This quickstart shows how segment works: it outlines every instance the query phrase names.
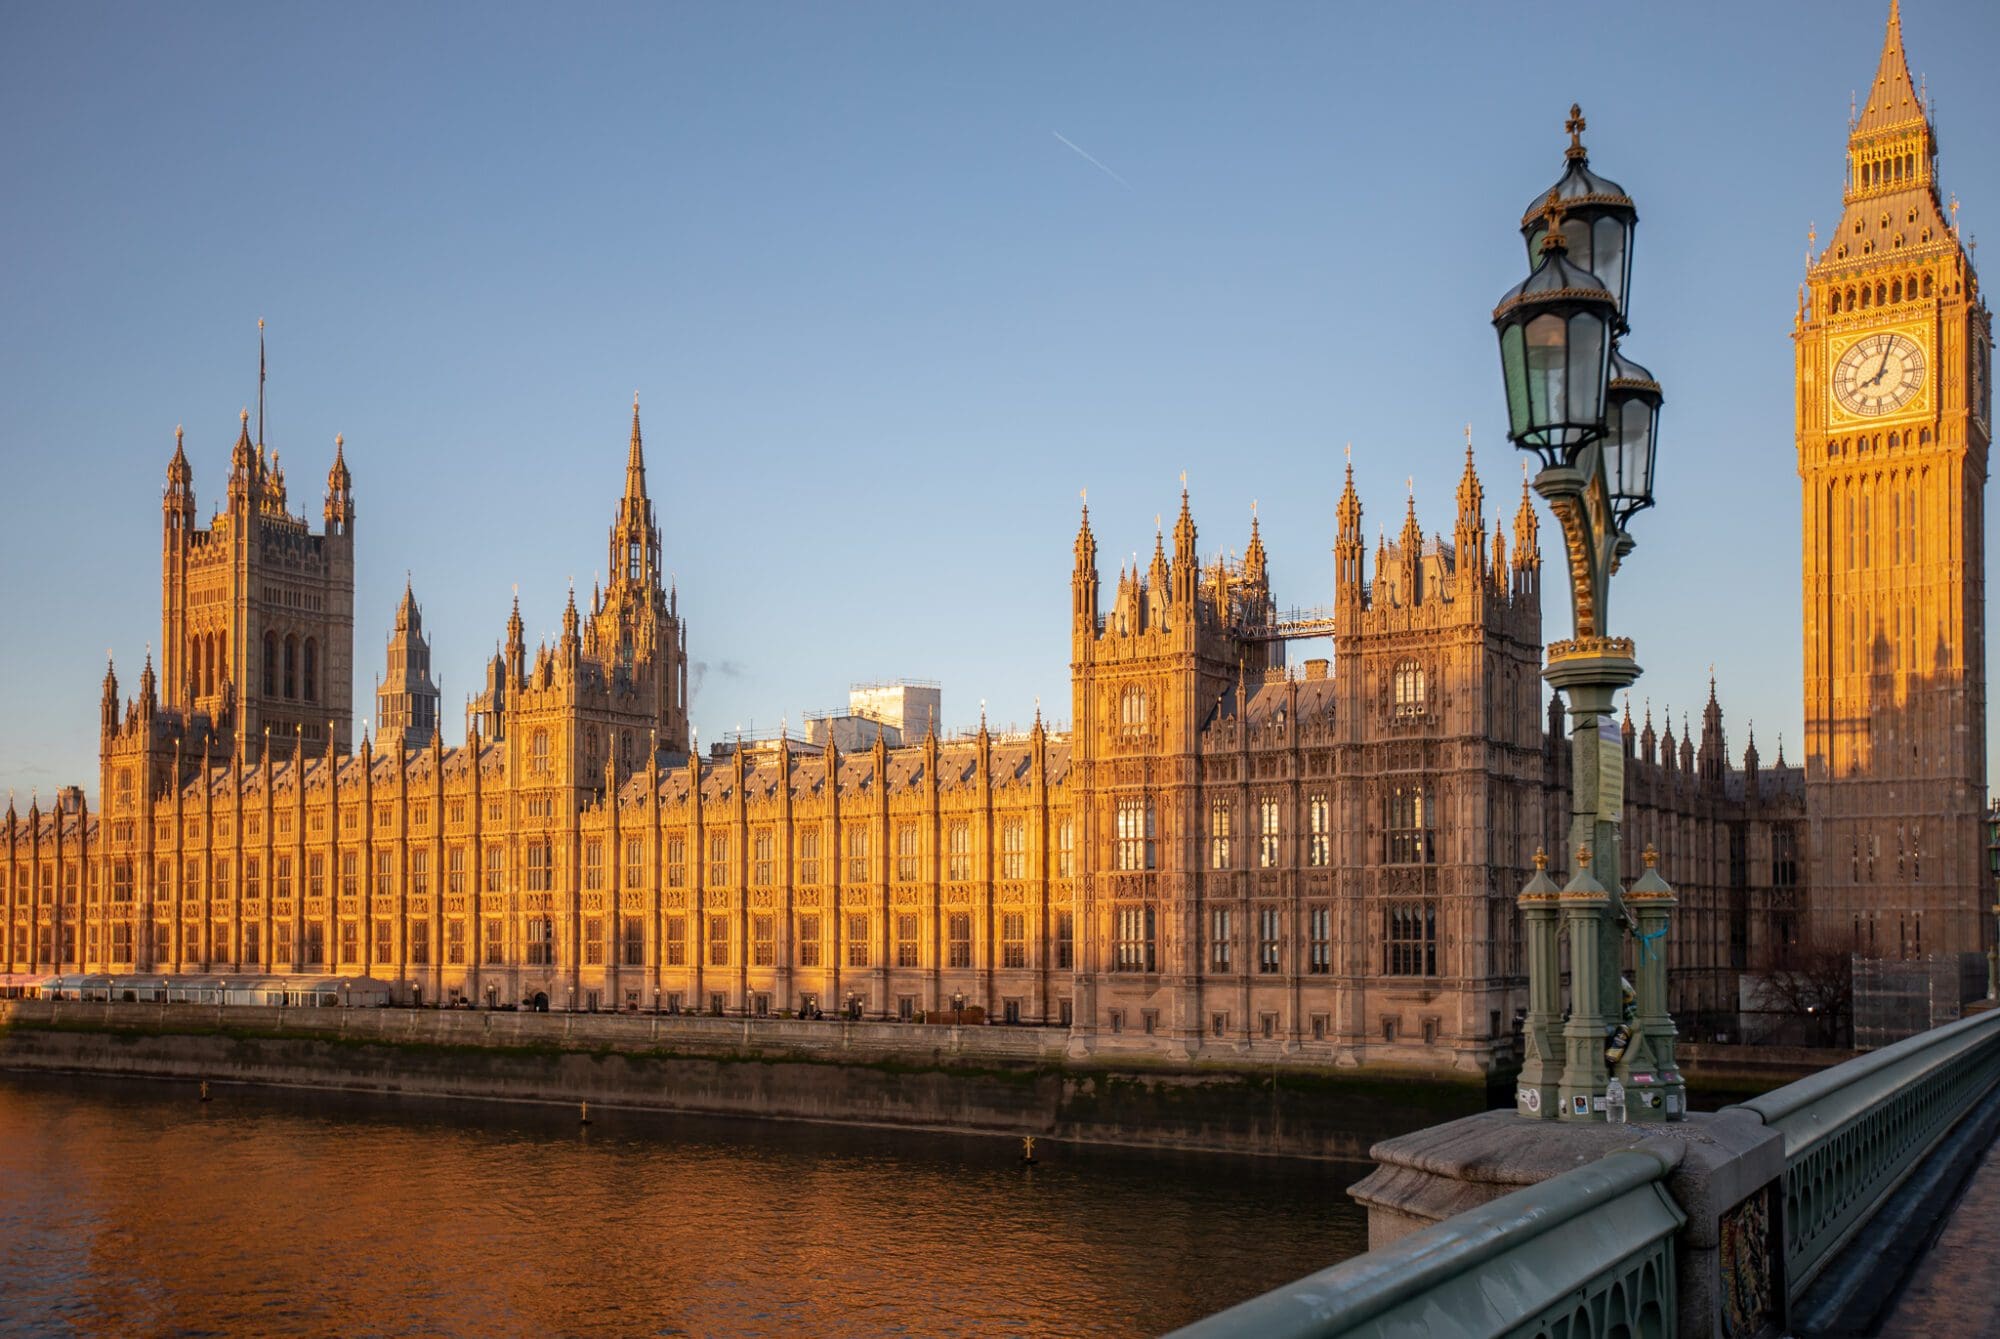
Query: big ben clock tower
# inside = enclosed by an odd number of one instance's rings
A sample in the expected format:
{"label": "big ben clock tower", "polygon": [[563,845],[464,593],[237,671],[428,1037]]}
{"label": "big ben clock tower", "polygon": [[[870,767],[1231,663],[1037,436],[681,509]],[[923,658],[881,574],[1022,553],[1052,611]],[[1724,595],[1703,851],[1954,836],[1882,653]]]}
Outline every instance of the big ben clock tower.
{"label": "big ben clock tower", "polygon": [[1809,268],[1795,326],[1797,447],[1803,511],[1804,690],[1812,927],[1817,943],[1880,958],[1920,958],[1982,949],[1982,908],[1993,900],[1983,873],[1981,821],[1985,789],[1983,498],[1990,431],[1990,321],[1969,256],[1939,199],[1934,128],[1908,72],[1897,5],[1892,1],[1879,67],[1863,110],[1851,125],[1843,215]]}

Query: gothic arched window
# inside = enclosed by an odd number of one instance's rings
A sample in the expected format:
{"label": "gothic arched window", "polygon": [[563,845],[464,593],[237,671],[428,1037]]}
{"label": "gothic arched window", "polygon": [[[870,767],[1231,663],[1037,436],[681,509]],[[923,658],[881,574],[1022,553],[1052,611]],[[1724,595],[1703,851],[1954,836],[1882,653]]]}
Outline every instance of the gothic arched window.
{"label": "gothic arched window", "polygon": [[531,747],[531,771],[537,773],[547,772],[549,764],[549,737],[547,729],[537,729],[532,736]]}
{"label": "gothic arched window", "polygon": [[309,638],[305,641],[303,654],[302,697],[308,701],[317,701],[317,645],[315,639]]}
{"label": "gothic arched window", "polygon": [[267,632],[264,638],[262,692],[267,697],[275,696],[277,691],[278,651],[276,632]]}
{"label": "gothic arched window", "polygon": [[288,700],[296,697],[296,670],[298,643],[296,636],[288,635],[284,641],[283,654],[283,696]]}
{"label": "gothic arched window", "polygon": [[1396,665],[1393,675],[1393,714],[1403,717],[1424,715],[1426,699],[1426,683],[1423,668],[1414,660],[1404,660]]}
{"label": "gothic arched window", "polygon": [[1120,723],[1124,733],[1133,734],[1144,732],[1147,721],[1147,703],[1145,691],[1138,684],[1128,684],[1122,692],[1120,710]]}

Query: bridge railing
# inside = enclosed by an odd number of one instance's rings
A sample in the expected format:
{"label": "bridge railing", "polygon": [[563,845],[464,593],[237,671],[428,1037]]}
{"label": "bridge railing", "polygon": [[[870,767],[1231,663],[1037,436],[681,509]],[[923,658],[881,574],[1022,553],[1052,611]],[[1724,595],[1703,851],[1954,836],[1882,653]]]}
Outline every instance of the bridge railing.
{"label": "bridge railing", "polygon": [[[1746,1181],[1749,1162],[1711,1162],[1688,1174],[1681,1139],[1653,1136],[1566,1173],[1528,1186],[1178,1330],[1171,1339],[1345,1339],[1349,1336],[1535,1336],[1670,1335],[1723,1332],[1719,1314],[1693,1315],[1730,1304],[1719,1294],[1743,1285],[1717,1266],[1716,1249],[1752,1249],[1717,1224],[1775,1187],[1780,1197],[1784,1296],[1778,1297],[1774,1270],[1768,1314],[1781,1316],[1954,1125],[2000,1083],[2000,1009],[1966,1018],[1843,1063],[1712,1117],[1694,1117],[1741,1131],[1747,1114],[1771,1132],[1757,1137],[1765,1170]],[[1520,1133],[1522,1140],[1549,1135],[1539,1126]],[[1782,1173],[1770,1140],[1782,1140]]]}
{"label": "bridge railing", "polygon": [[2000,1011],[1990,1011],[1938,1027],[1815,1074],[1740,1105],[1784,1138],[1783,1221],[1788,1291],[1795,1299],[1955,1123],[2000,1081]]}
{"label": "bridge railing", "polygon": [[1659,1140],[1659,1145],[1613,1153],[1576,1170],[1520,1190],[1178,1330],[1171,1339],[1345,1339],[1349,1336],[1425,1336],[1572,1335],[1669,1335],[1676,1332],[1675,1235],[1686,1219],[1662,1184],[1681,1156],[1679,1146]]}

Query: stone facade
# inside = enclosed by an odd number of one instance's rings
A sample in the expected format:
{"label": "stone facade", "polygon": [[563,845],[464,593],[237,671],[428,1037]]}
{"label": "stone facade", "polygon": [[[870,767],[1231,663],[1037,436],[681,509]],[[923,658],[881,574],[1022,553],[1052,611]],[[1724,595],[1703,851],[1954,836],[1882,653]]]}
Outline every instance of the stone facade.
{"label": "stone facade", "polygon": [[[1257,523],[1241,562],[1202,561],[1188,497],[1146,571],[1124,571],[1103,603],[1088,512],[1077,536],[1072,590],[1075,731],[991,732],[849,749],[779,738],[693,751],[687,714],[687,639],[662,564],[636,413],[611,535],[614,580],[564,611],[560,638],[529,653],[517,606],[458,746],[443,745],[415,596],[406,588],[390,640],[379,733],[342,749],[340,718],[313,738],[268,720],[247,743],[239,717],[249,701],[219,660],[216,690],[172,706],[147,663],[129,701],[106,671],[98,816],[77,789],[2,822],[7,922],[0,966],[17,979],[60,971],[371,974],[408,999],[757,1013],[851,1008],[881,1019],[974,1008],[993,1020],[1068,1026],[1081,1049],[1168,1055],[1281,1053],[1327,1061],[1486,1068],[1506,1058],[1524,986],[1516,892],[1559,820],[1568,752],[1541,703],[1540,526],[1525,491],[1511,521],[1489,525],[1469,449],[1451,539],[1424,536],[1411,500],[1399,536],[1367,553],[1352,471],[1336,505],[1338,578],[1330,610],[1280,616]],[[1711,699],[1699,767],[1670,729],[1657,764],[1651,728],[1634,737],[1628,822],[1662,848],[1690,909],[1673,941],[1684,1007],[1721,1008],[1756,919],[1772,905],[1758,863],[1799,804],[1791,774],[1726,766],[1719,708]],[[351,537],[352,483],[343,461],[329,483],[329,524]],[[1335,660],[1284,665],[1293,636],[1331,637]],[[251,611],[220,640],[253,645],[277,629]],[[329,665],[351,654],[338,628],[323,631]],[[192,479],[178,445],[170,478]]]}

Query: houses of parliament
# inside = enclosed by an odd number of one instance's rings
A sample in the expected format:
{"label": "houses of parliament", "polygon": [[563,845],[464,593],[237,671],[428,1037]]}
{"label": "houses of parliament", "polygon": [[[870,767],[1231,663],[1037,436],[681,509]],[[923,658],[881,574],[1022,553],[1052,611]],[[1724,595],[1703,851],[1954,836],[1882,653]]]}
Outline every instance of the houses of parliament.
{"label": "houses of parliament", "polygon": [[[1068,1027],[1078,1048],[1182,1058],[1221,1054],[1483,1069],[1505,1063],[1527,984],[1517,896],[1540,848],[1561,852],[1569,783],[1563,707],[1541,689],[1543,536],[1528,495],[1490,501],[1468,449],[1449,531],[1427,535],[1409,498],[1393,534],[1368,543],[1351,467],[1334,503],[1334,590],[1306,627],[1279,614],[1255,517],[1238,561],[1203,554],[1188,492],[1145,563],[1104,581],[1088,507],[1076,529],[1070,590],[1072,729],[899,738],[739,741],[699,752],[689,723],[689,633],[668,582],[635,401],[602,588],[568,603],[554,644],[527,645],[518,602],[457,745],[447,745],[415,592],[394,611],[372,735],[354,736],[357,490],[338,438],[315,531],[245,412],[217,513],[199,523],[194,468],[177,434],[163,501],[161,643],[128,695],[112,669],[103,680],[97,810],[76,786],[0,821],[0,970],[13,979],[72,972],[376,978],[404,1002],[907,1017],[976,1006],[989,1020]],[[1650,844],[1682,900],[1669,936],[1673,1007],[1685,1027],[1727,1030],[1743,973],[1813,941],[1889,958],[1977,952],[1983,945],[1983,489],[1990,418],[1990,319],[1936,179],[1937,137],[1909,76],[1893,11],[1876,80],[1850,132],[1843,219],[1812,261],[1795,315],[1797,448],[1804,514],[1805,758],[1764,762],[1753,739],[1732,754],[1713,682],[1698,721],[1625,717],[1627,881]],[[1330,638],[1332,659],[1286,664],[1288,642]]]}

